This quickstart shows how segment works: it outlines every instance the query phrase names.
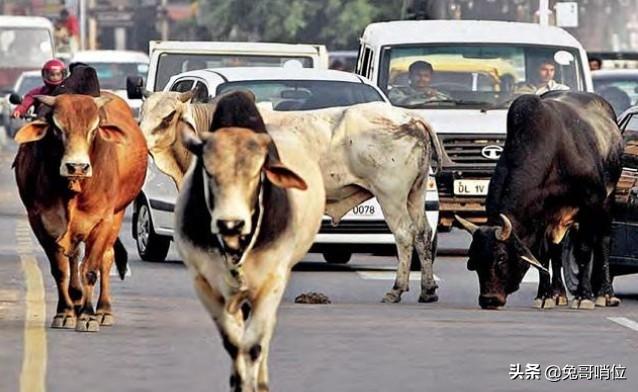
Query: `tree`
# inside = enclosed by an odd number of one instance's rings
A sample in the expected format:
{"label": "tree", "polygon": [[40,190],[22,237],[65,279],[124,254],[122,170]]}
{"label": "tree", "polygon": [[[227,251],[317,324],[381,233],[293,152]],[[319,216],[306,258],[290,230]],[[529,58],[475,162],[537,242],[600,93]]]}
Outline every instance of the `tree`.
{"label": "tree", "polygon": [[403,0],[376,0],[209,0],[200,5],[200,19],[211,33],[213,39],[241,41],[268,41],[298,43],[324,43],[331,49],[355,49],[358,45],[358,39],[366,25],[377,20],[399,19]]}

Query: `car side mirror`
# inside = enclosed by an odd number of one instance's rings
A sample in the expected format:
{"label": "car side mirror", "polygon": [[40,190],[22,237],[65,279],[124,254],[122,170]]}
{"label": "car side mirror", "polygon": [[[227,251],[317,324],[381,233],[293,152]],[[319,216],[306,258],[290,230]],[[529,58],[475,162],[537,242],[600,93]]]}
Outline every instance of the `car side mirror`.
{"label": "car side mirror", "polygon": [[11,104],[18,105],[22,103],[22,97],[18,94],[14,92],[12,92],[9,97],[9,101]]}
{"label": "car side mirror", "polygon": [[128,76],[126,80],[126,85],[127,95],[128,99],[143,99],[143,94],[144,78],[140,76]]}

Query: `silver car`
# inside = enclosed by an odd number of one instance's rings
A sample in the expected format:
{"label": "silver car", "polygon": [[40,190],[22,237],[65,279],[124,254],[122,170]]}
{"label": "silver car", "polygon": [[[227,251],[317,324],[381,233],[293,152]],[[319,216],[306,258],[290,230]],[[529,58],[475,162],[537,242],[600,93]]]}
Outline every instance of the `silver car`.
{"label": "silver car", "polygon": [[[195,102],[206,101],[217,94],[235,89],[247,89],[252,91],[261,105],[271,105],[276,111],[308,110],[378,101],[388,102],[384,94],[366,79],[354,74],[338,71],[303,68],[291,66],[280,68],[222,68],[191,71],[173,76],[163,90],[183,92],[196,88]],[[337,226],[333,226],[329,218],[325,218],[310,252],[321,252],[328,263],[347,263],[353,253],[395,253],[395,240],[386,223],[377,200],[371,199],[357,206],[346,215]],[[177,190],[172,180],[164,174],[151,162],[142,192],[134,204],[133,221],[133,233],[141,259],[151,261],[164,261],[172,239],[174,223],[173,211],[177,194]],[[435,181],[430,177],[425,208],[430,227],[436,228],[438,221],[438,195]],[[436,231],[432,237],[436,243]]]}

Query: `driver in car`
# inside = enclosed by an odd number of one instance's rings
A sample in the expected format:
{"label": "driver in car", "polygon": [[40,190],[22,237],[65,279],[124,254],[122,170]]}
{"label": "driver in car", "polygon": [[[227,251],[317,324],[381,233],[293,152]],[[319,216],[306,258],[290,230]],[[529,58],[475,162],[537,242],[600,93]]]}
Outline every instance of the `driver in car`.
{"label": "driver in car", "polygon": [[430,87],[432,76],[434,72],[432,65],[425,61],[416,61],[409,66],[409,86],[400,86],[394,87],[389,91],[388,98],[395,104],[415,104],[432,101],[448,100],[452,98],[444,93],[434,88]]}

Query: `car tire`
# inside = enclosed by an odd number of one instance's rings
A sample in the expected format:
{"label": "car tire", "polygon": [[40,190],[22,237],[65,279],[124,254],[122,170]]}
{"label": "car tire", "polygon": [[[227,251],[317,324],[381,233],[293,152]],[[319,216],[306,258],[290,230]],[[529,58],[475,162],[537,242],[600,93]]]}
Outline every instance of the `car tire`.
{"label": "car tire", "polygon": [[161,262],[165,260],[169,250],[171,240],[170,237],[159,235],[155,233],[148,204],[146,202],[142,202],[139,207],[138,211],[134,215],[133,224],[136,231],[136,236],[135,236],[138,253],[142,260],[152,262]]}
{"label": "car tire", "polygon": [[[421,266],[417,251],[413,249],[411,260],[410,270],[413,271],[419,271],[421,270]],[[433,261],[434,261],[437,253],[438,245],[438,231],[434,236],[432,243],[432,251]]]}
{"label": "car tire", "polygon": [[349,262],[351,258],[352,253],[346,250],[340,249],[338,250],[327,251],[323,253],[323,257],[327,263],[332,264],[345,264]]}

